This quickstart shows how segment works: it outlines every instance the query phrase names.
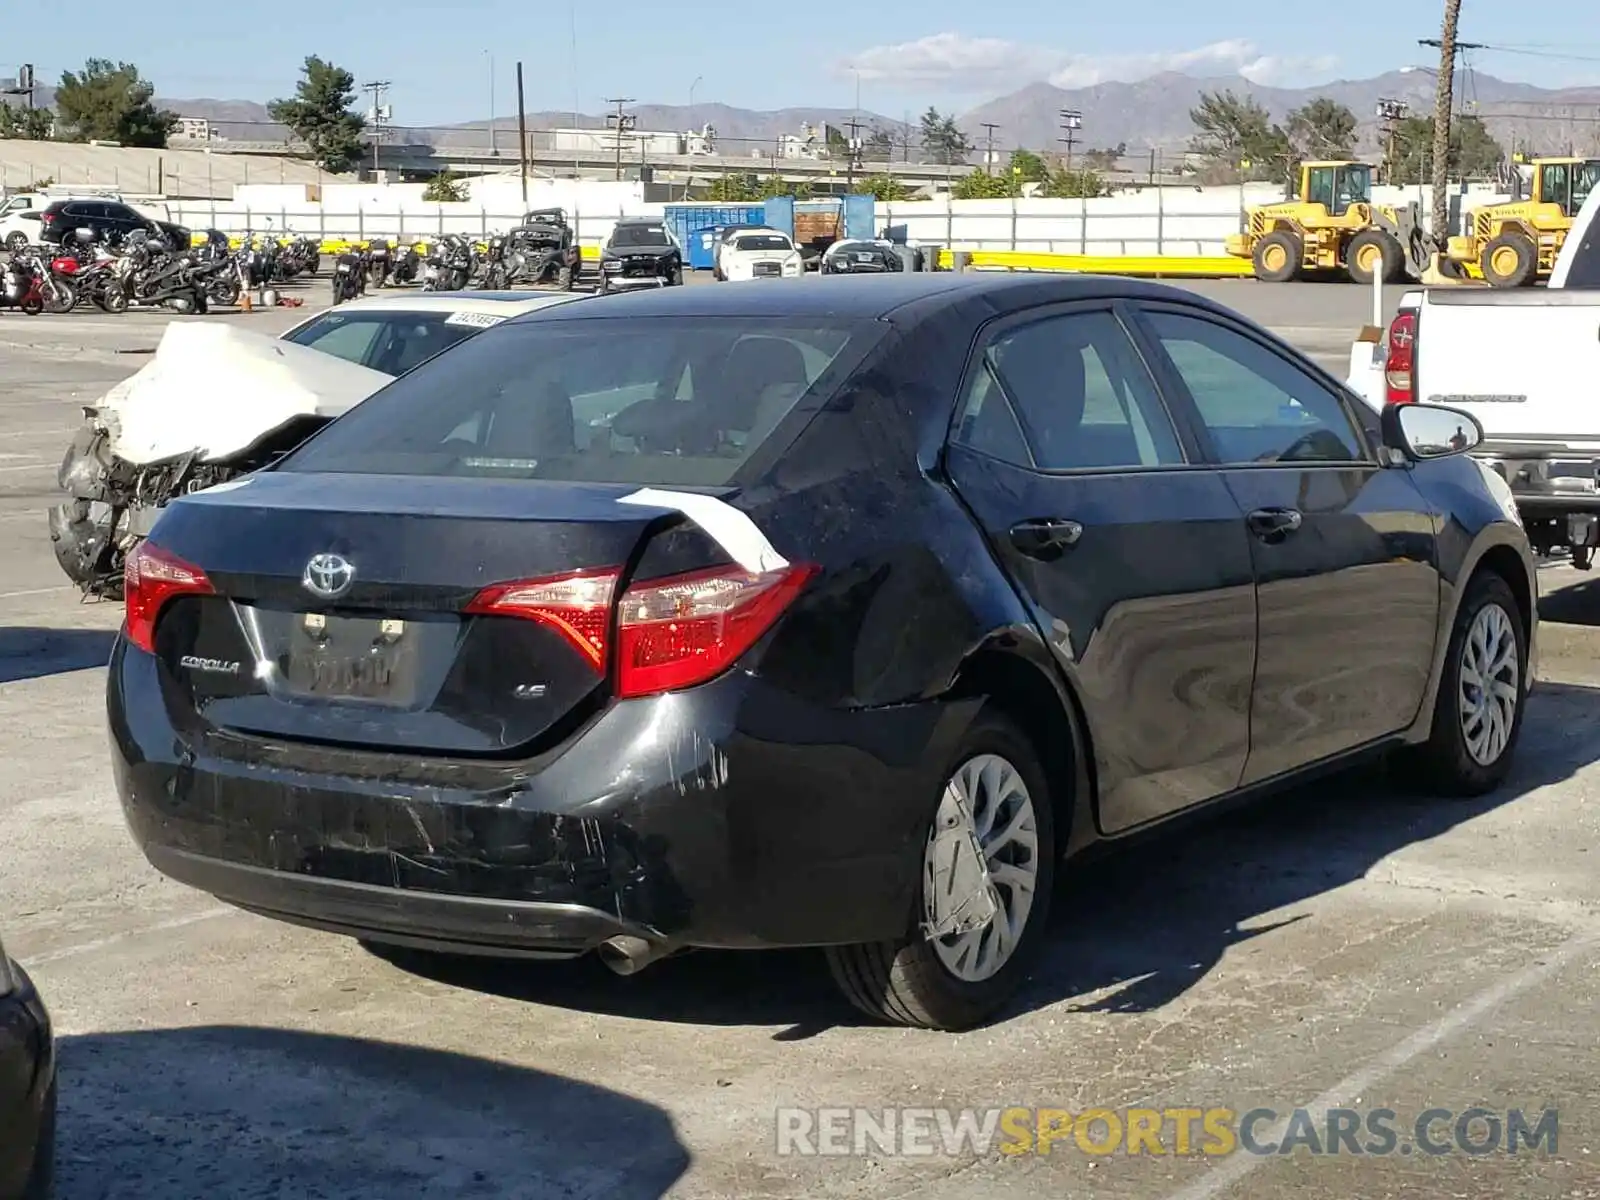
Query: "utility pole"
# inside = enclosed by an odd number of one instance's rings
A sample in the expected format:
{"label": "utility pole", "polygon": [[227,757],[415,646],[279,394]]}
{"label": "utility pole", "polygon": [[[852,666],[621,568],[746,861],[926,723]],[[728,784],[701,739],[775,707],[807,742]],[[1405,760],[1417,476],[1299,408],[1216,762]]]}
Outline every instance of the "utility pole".
{"label": "utility pole", "polygon": [[859,120],[854,116],[847,126],[849,130],[849,138],[847,144],[847,189],[853,193],[854,180],[860,144],[859,131],[862,126]]}
{"label": "utility pole", "polygon": [[616,113],[608,115],[608,123],[615,126],[616,154],[615,179],[619,182],[622,178],[622,147],[624,135],[635,127],[636,117],[624,112],[624,107],[633,102],[633,98],[608,98],[606,103],[616,105],[617,109]]}
{"label": "utility pole", "polygon": [[995,131],[1000,127],[998,124],[985,122],[981,125],[986,131],[985,171],[993,172],[996,164],[994,147]]}
{"label": "utility pole", "polygon": [[528,141],[526,127],[523,70],[523,62],[519,59],[516,64],[516,93],[519,142],[519,172],[522,204],[525,211],[527,202],[528,158]]}
{"label": "utility pole", "polygon": [[1457,38],[1461,0],[1445,0],[1441,37],[1436,41],[1425,39],[1420,44],[1436,46],[1440,52],[1440,64],[1437,76],[1432,155],[1432,221],[1433,239],[1438,249],[1443,251],[1448,237],[1448,190],[1449,157],[1455,59],[1463,47],[1458,45]]}
{"label": "utility pole", "polygon": [[1380,129],[1384,144],[1384,183],[1392,185],[1397,172],[1396,147],[1396,138],[1399,123],[1406,118],[1408,107],[1406,102],[1390,98],[1380,98],[1377,103],[1377,113],[1380,123]]}
{"label": "utility pole", "polygon": [[1082,114],[1080,110],[1059,109],[1060,127],[1063,131],[1063,137],[1059,139],[1066,146],[1065,161],[1065,168],[1069,173],[1072,168],[1072,157],[1074,146],[1078,143],[1077,132],[1082,128]]}
{"label": "utility pole", "polygon": [[490,153],[492,157],[498,157],[499,153],[497,144],[495,110],[495,68],[493,52],[486,52],[488,61],[489,99],[489,141]]}
{"label": "utility pole", "polygon": [[373,169],[375,177],[379,168],[379,147],[383,137],[383,128],[391,112],[383,103],[383,96],[391,86],[390,81],[382,80],[362,84],[362,90],[369,92],[373,95],[372,105],[369,111],[369,119],[373,132]]}

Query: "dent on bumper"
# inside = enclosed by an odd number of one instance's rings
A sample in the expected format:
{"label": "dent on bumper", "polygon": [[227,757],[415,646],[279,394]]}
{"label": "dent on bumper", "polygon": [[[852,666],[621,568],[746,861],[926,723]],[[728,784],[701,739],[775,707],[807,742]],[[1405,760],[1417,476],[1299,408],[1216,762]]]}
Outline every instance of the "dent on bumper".
{"label": "dent on bumper", "polygon": [[906,927],[940,768],[970,714],[965,705],[924,704],[850,712],[821,709],[736,674],[690,692],[612,705],[560,749],[525,762],[432,761],[175,728],[165,713],[156,660],[119,642],[107,680],[114,771],[128,826],[152,863],[166,874],[241,906],[293,921],[381,939],[500,953],[577,953],[621,932],[668,944],[726,947],[835,944],[897,937]]}

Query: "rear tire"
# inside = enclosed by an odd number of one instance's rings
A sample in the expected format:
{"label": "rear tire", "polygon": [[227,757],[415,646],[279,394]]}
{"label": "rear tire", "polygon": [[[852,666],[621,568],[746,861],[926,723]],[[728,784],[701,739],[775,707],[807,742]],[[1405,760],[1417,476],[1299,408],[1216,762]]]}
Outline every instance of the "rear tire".
{"label": "rear tire", "polygon": [[1265,235],[1257,241],[1252,254],[1253,267],[1256,278],[1264,282],[1280,283],[1293,281],[1300,275],[1303,257],[1303,247],[1299,238],[1293,234],[1282,231],[1275,231]]}
{"label": "rear tire", "polygon": [[[826,948],[825,955],[834,980],[854,1006],[876,1019],[904,1025],[951,1031],[975,1027],[1000,1009],[1017,992],[1041,946],[1048,921],[1056,855],[1052,799],[1043,768],[1031,743],[1009,718],[994,708],[985,709],[962,739],[930,807],[930,837],[951,827],[950,797],[960,789],[973,796],[974,827],[987,855],[1011,853],[1013,858],[988,864],[997,871],[989,886],[1001,909],[985,928],[932,942],[922,931],[935,881],[931,855],[926,857],[909,930],[895,941]],[[988,974],[972,969],[999,935],[1007,912],[1022,922],[1008,950]],[[1031,809],[1031,851],[1022,840],[1003,842],[994,835],[998,829],[1026,828],[1023,807]],[[1024,903],[1016,881],[1031,875],[1031,897]],[[975,938],[967,960],[956,957],[963,938]],[[997,796],[990,788],[1002,779]],[[981,788],[967,786],[981,779]]]}
{"label": "rear tire", "polygon": [[1521,728],[1527,693],[1527,642],[1520,611],[1509,585],[1497,574],[1481,570],[1468,583],[1455,619],[1436,699],[1429,741],[1403,751],[1398,764],[1409,781],[1428,791],[1444,796],[1469,797],[1487,793],[1502,783],[1510,769]]}
{"label": "rear tire", "polygon": [[19,232],[14,232],[6,237],[5,248],[13,254],[25,250],[29,243],[27,236]]}
{"label": "rear tire", "polygon": [[1484,247],[1479,264],[1485,278],[1495,288],[1518,288],[1532,283],[1537,269],[1537,250],[1529,239],[1519,233],[1506,233],[1493,239]]}

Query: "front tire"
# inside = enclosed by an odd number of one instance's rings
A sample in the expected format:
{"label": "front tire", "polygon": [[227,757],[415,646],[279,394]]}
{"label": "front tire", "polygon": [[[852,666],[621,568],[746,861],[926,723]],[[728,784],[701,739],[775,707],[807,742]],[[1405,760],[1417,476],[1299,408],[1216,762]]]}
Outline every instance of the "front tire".
{"label": "front tire", "polygon": [[[836,983],[855,1007],[877,1019],[899,1024],[951,1031],[975,1027],[1002,1007],[1019,988],[1045,934],[1054,879],[1055,845],[1052,796],[1037,754],[1026,736],[1000,711],[986,708],[963,738],[932,802],[932,817],[913,917],[906,935],[896,941],[826,948],[826,958]],[[979,926],[930,939],[925,931],[951,912],[981,901],[982,893],[960,883],[960,867],[979,865],[969,838],[982,850],[981,877],[995,914]]]}
{"label": "front tire", "polygon": [[1520,288],[1532,283],[1537,270],[1537,250],[1529,239],[1519,233],[1507,233],[1494,238],[1485,246],[1480,259],[1480,268],[1486,280],[1495,288]]}
{"label": "front tire", "polygon": [[1469,581],[1455,620],[1437,695],[1429,741],[1406,751],[1401,763],[1409,777],[1427,790],[1446,796],[1469,797],[1487,793],[1502,783],[1510,769],[1521,728],[1528,686],[1526,633],[1510,586],[1497,574],[1482,571]]}
{"label": "front tire", "polygon": [[1350,242],[1346,258],[1347,270],[1352,282],[1370,286],[1376,273],[1385,283],[1394,282],[1404,269],[1404,252],[1399,242],[1384,230],[1370,229],[1357,234]]}

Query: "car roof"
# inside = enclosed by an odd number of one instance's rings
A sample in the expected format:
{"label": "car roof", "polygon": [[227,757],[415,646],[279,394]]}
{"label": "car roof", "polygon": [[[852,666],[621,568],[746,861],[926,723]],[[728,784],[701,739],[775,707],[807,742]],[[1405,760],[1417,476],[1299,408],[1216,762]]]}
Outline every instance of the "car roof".
{"label": "car roof", "polygon": [[360,311],[453,312],[469,312],[508,316],[516,316],[585,297],[588,293],[553,292],[478,291],[412,293],[396,296],[374,297],[352,301],[340,306],[342,310]]}
{"label": "car roof", "polygon": [[1036,305],[1088,299],[1137,298],[1173,300],[1215,309],[1219,307],[1194,293],[1160,284],[1119,277],[1074,274],[967,271],[963,272],[914,272],[861,276],[844,275],[816,277],[755,287],[680,287],[639,290],[608,295],[599,303],[558,310],[543,318],[555,321],[633,317],[825,317],[916,320],[931,311],[975,300],[984,300],[996,315]]}
{"label": "car roof", "polygon": [[664,225],[666,220],[662,217],[655,217],[635,215],[618,217],[615,222],[616,226],[627,225],[644,225],[649,226]]}

